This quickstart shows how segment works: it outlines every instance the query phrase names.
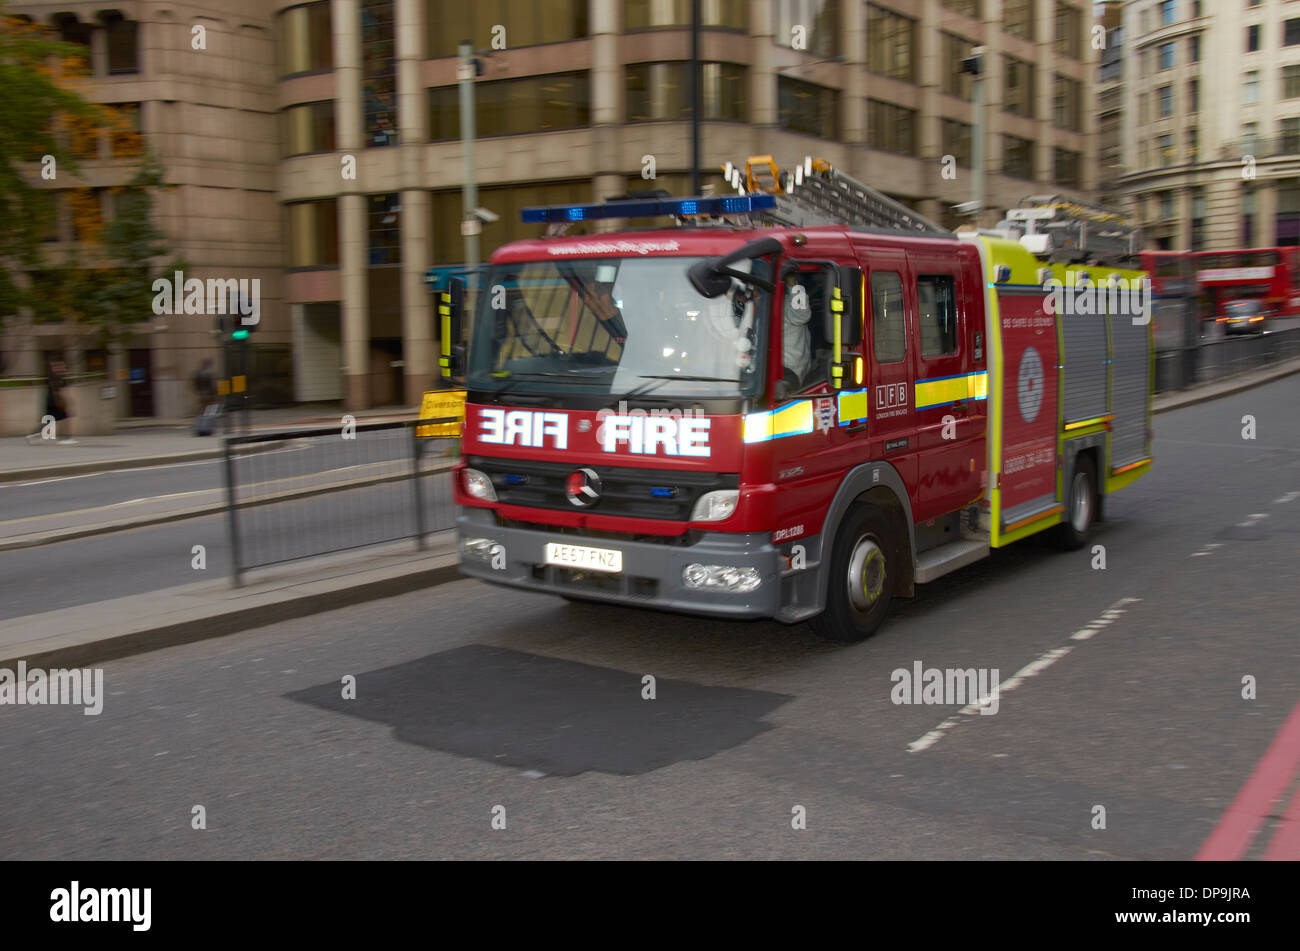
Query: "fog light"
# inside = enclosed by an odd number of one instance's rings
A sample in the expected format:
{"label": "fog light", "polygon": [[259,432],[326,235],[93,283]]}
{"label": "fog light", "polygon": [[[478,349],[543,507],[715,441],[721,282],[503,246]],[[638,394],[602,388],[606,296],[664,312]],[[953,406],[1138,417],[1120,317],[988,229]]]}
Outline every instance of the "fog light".
{"label": "fog light", "polygon": [[491,502],[497,501],[497,496],[490,477],[478,470],[468,468],[463,471],[463,484],[467,494],[478,499]]}
{"label": "fog light", "polygon": [[504,554],[504,546],[489,538],[468,538],[461,541],[462,556],[490,563],[496,556]]}
{"label": "fog light", "polygon": [[721,590],[740,593],[751,592],[760,586],[762,578],[758,568],[692,563],[683,568],[683,581],[687,588],[696,589]]}

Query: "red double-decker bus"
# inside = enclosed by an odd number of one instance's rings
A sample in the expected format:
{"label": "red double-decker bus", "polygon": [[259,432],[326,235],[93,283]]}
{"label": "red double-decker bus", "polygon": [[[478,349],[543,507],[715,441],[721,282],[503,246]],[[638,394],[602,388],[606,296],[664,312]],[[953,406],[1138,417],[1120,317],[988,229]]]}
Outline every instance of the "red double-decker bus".
{"label": "red double-decker bus", "polygon": [[1262,304],[1264,316],[1275,316],[1300,312],[1300,247],[1283,247],[1200,252],[1193,253],[1197,283],[1206,303],[1204,316],[1216,319],[1225,316],[1227,302],[1237,300],[1257,300]]}

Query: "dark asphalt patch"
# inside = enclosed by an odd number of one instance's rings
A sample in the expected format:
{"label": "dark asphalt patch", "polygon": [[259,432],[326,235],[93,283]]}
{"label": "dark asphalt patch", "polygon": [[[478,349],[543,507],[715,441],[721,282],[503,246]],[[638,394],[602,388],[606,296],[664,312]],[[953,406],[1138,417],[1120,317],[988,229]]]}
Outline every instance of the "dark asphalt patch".
{"label": "dark asphalt patch", "polygon": [[342,700],[342,685],[336,681],[286,695],[292,699],[392,726],[397,739],[432,749],[550,775],[573,776],[589,770],[622,775],[641,774],[686,760],[701,760],[741,744],[773,728],[761,718],[792,698],[786,695],[740,688],[708,686],[656,677],[654,701],[642,699],[642,674],[573,662],[484,645],[469,645],[357,676],[355,700]]}

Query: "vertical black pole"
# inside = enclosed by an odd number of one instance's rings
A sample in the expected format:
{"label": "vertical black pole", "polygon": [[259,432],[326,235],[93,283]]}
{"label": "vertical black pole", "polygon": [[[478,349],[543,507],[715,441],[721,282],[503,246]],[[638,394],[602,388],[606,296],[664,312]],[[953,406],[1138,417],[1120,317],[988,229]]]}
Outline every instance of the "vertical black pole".
{"label": "vertical black pole", "polygon": [[690,79],[692,138],[691,195],[699,195],[701,190],[699,175],[701,164],[700,120],[701,116],[700,65],[700,34],[701,0],[691,0],[691,34]]}
{"label": "vertical black pole", "polygon": [[224,442],[224,465],[231,567],[232,586],[237,587],[241,586],[241,553],[236,511],[236,490],[230,437],[225,437]]}
{"label": "vertical black pole", "polygon": [[426,524],[420,472],[420,463],[423,447],[421,440],[417,435],[418,426],[412,425],[409,430],[411,434],[412,479],[416,520],[416,542],[418,550],[423,550],[425,546],[425,528]]}

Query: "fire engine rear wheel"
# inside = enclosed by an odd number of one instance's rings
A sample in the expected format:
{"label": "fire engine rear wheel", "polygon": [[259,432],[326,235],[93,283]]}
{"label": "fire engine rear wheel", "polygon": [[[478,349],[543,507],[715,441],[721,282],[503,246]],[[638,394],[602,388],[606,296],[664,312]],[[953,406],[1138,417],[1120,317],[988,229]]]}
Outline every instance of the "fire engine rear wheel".
{"label": "fire engine rear wheel", "polygon": [[1058,541],[1065,550],[1075,550],[1083,546],[1087,541],[1098,512],[1098,498],[1095,468],[1091,455],[1078,455],[1075,462],[1066,499],[1062,523],[1058,527]]}
{"label": "fire engine rear wheel", "polygon": [[896,575],[889,523],[883,512],[867,504],[850,509],[837,532],[831,554],[825,611],[808,622],[815,632],[829,639],[844,642],[856,642],[871,636],[878,629],[889,609]]}

